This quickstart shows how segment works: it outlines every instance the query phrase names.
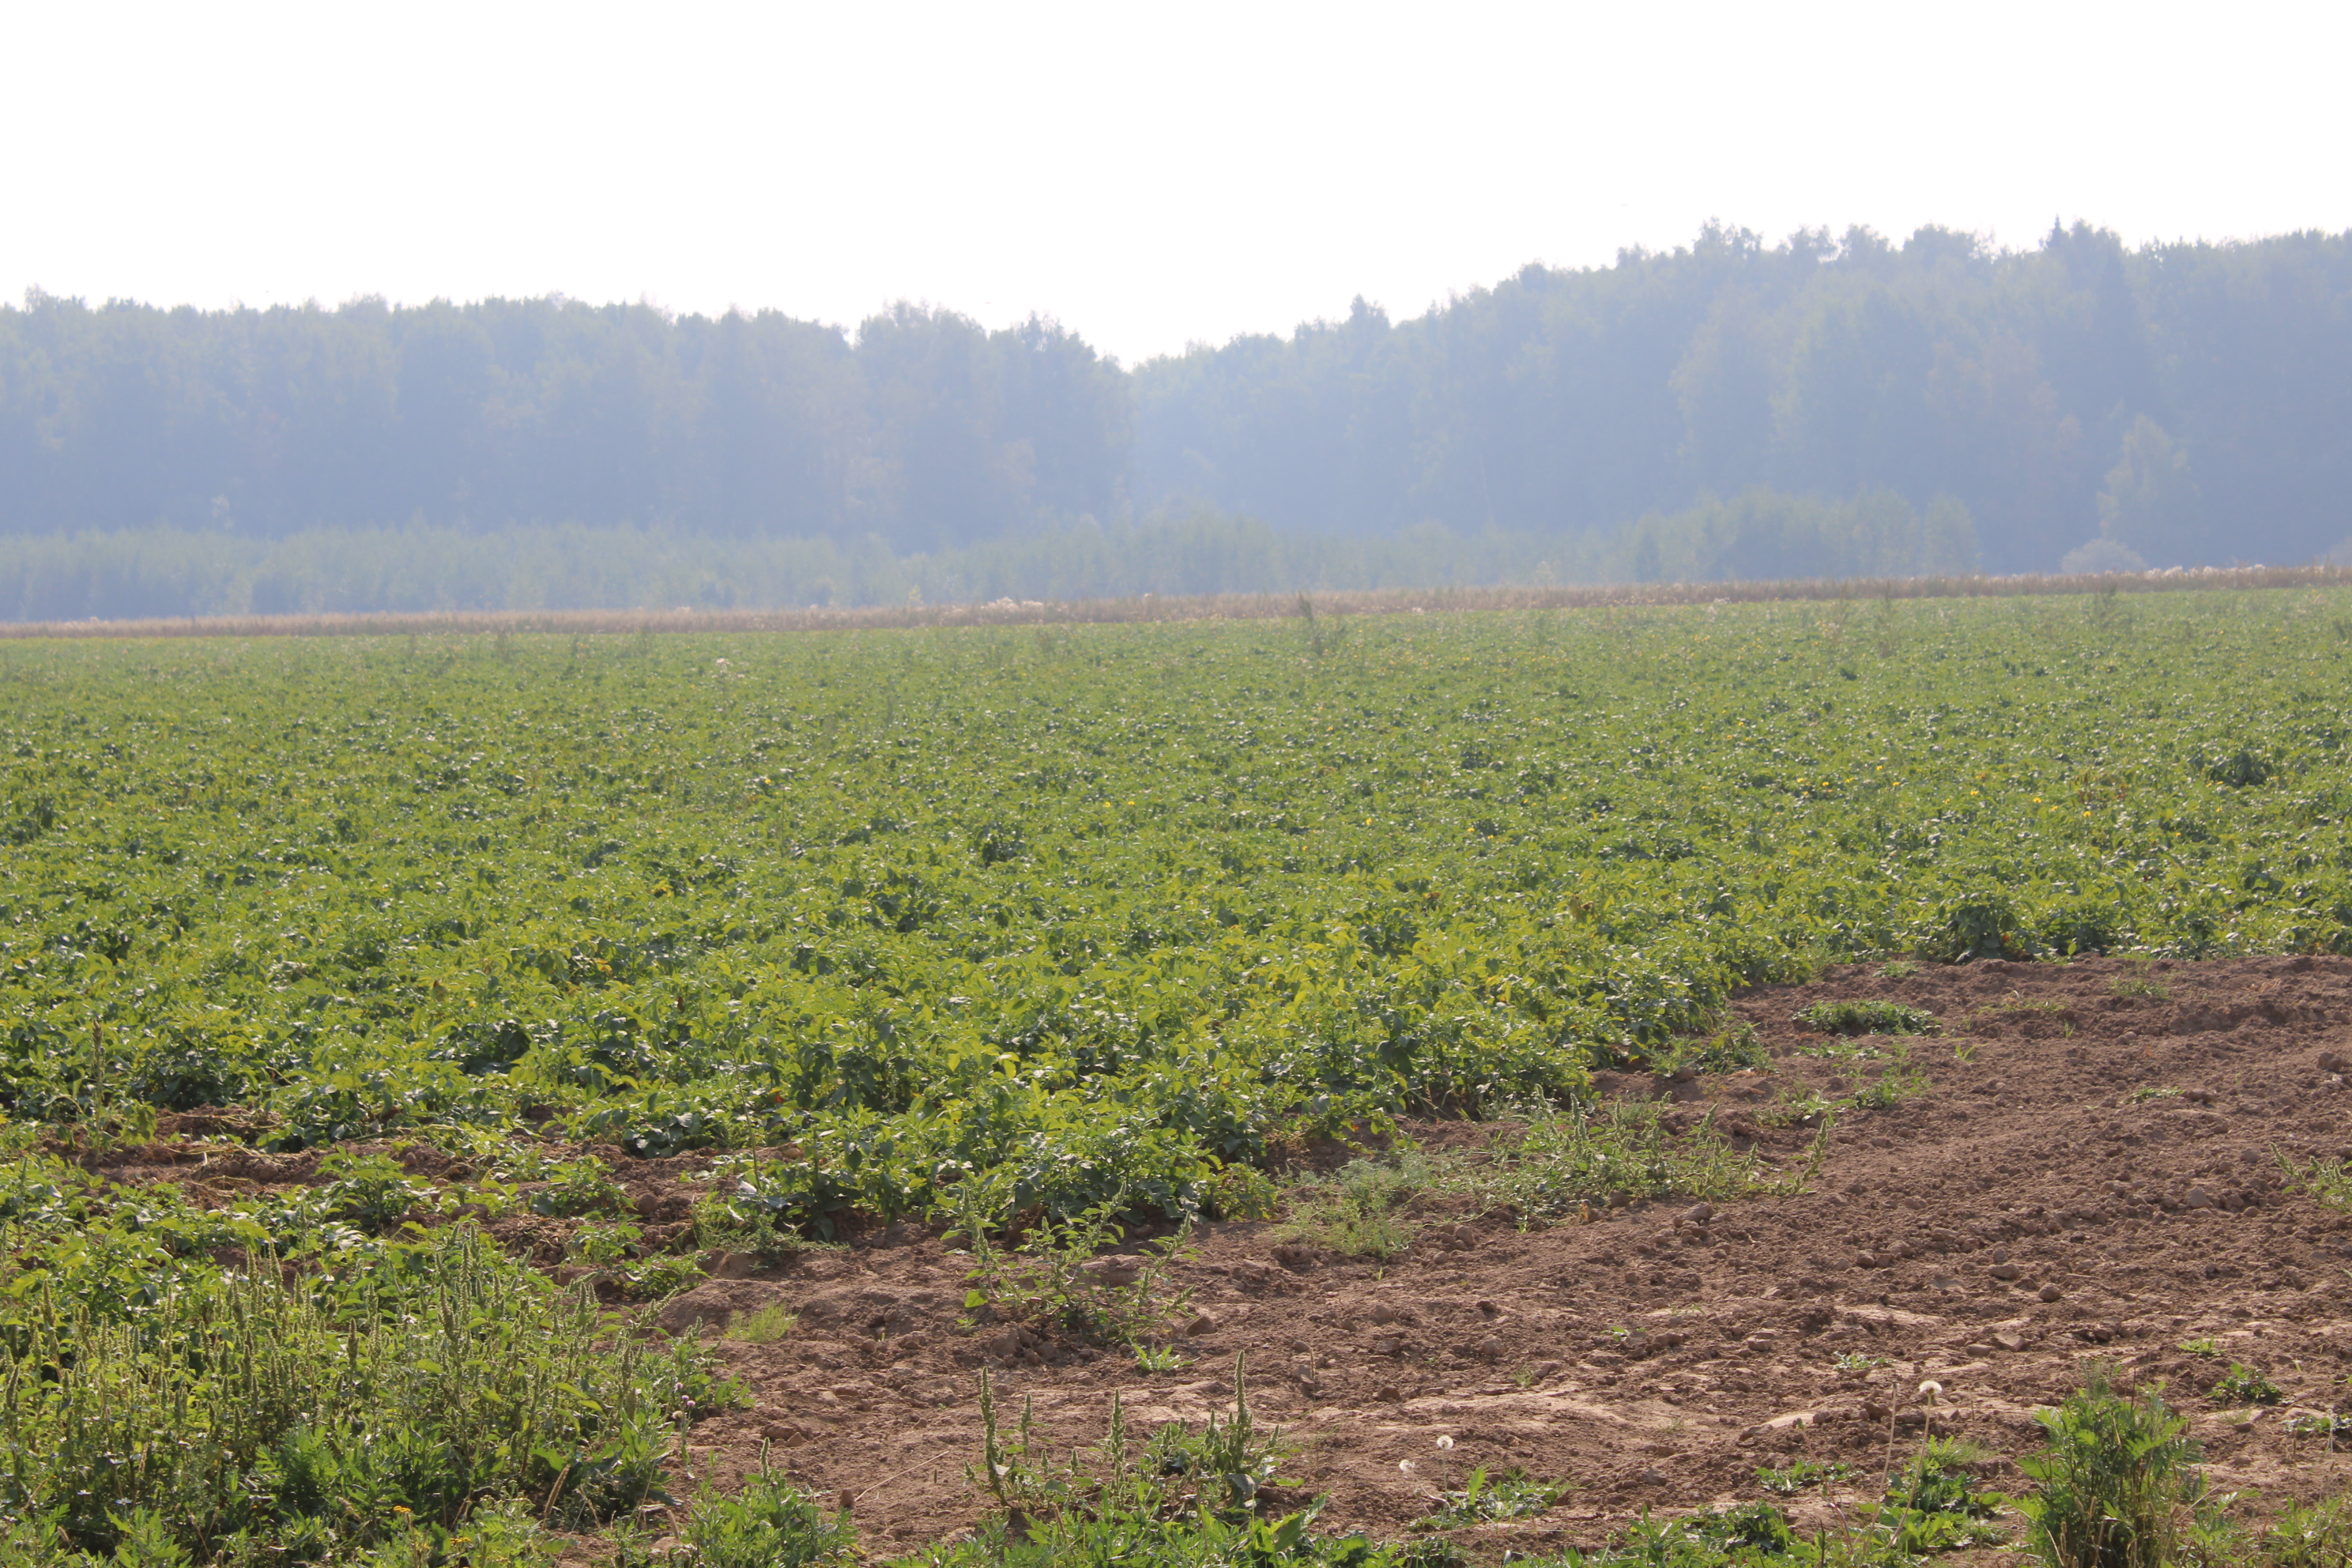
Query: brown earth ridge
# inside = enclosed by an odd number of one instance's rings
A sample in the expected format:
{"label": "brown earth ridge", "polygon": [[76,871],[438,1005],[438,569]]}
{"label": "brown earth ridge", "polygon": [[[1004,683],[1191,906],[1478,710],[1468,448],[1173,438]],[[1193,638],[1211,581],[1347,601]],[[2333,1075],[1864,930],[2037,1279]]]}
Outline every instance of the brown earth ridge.
{"label": "brown earth ridge", "polygon": [[[989,1368],[1002,1408],[1026,1401],[1062,1450],[1099,1441],[1117,1392],[1132,1432],[1228,1412],[1239,1357],[1255,1414],[1297,1445],[1270,1510],[1328,1495],[1319,1525],[1394,1538],[1478,1466],[1568,1483],[1549,1512],[1457,1534],[1481,1557],[1600,1542],[1639,1516],[1757,1499],[1756,1468],[1803,1456],[1853,1466],[1853,1479],[1789,1505],[1804,1528],[1850,1518],[1927,1433],[1967,1435],[1996,1452],[1992,1485],[2037,1444],[2031,1411],[2077,1388],[2087,1359],[2112,1360],[2129,1382],[2162,1379],[2205,1447],[2212,1483],[2256,1510],[2352,1490],[2352,1445],[2296,1433],[2297,1419],[2352,1406],[2352,1217],[2284,1179],[2280,1160],[2352,1160],[2352,959],[2299,956],[2203,962],[1972,963],[1887,977],[1874,965],[1837,965],[1813,985],[1751,989],[1732,1005],[1771,1052],[1770,1069],[1676,1081],[1603,1074],[1604,1094],[1667,1099],[1670,1126],[1701,1120],[1786,1170],[1803,1167],[1813,1132],[1758,1113],[1810,1091],[1835,1097],[1867,1084],[1874,1067],[1812,1055],[1828,1038],[1790,1020],[1810,1001],[1884,997],[1935,1012],[1944,1032],[1910,1042],[1919,1092],[1840,1117],[1810,1191],[1705,1205],[1666,1200],[1538,1230],[1438,1197],[1419,1199],[1414,1243],[1385,1266],[1297,1245],[1276,1225],[1203,1224],[1172,1278],[1192,1291],[1174,1373],[1145,1374],[1130,1354],[1016,1324],[968,1322],[963,1258],[920,1226],[894,1226],[758,1270],[744,1258],[657,1310],[671,1332],[782,1304],[799,1322],[781,1342],[719,1347],[756,1405],[695,1426],[674,1492],[709,1479],[730,1490],[761,1458],[850,1507],[867,1551],[883,1555],[968,1530],[984,1510],[965,1473],[981,1451],[977,1376]],[[683,1221],[709,1157],[633,1163],[605,1150],[647,1222]],[[2284,1393],[2276,1405],[2232,1405],[2210,1394],[2232,1361],[2259,1367]],[[1412,1127],[1423,1146],[1475,1155],[1494,1127],[1450,1121]],[[563,1222],[514,1221],[497,1228],[509,1246],[560,1258]],[[254,1156],[260,1180],[301,1180],[309,1160]]]}

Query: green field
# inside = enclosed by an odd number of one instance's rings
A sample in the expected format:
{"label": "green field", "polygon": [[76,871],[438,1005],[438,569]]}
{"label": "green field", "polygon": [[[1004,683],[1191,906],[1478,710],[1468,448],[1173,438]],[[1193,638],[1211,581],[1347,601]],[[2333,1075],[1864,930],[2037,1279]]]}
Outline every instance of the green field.
{"label": "green field", "polygon": [[[1,1185],[0,1326],[32,1354],[70,1299],[86,1335],[174,1310],[230,1247],[312,1258],[341,1290],[446,1289],[472,1262],[397,1222],[436,1203],[495,1215],[520,1178],[557,1173],[598,1214],[593,1165],[532,1165],[537,1142],[772,1152],[739,1168],[738,1220],[822,1237],[855,1215],[1068,1216],[1105,1204],[1146,1215],[1253,1212],[1268,1151],[1309,1136],[1576,1095],[1596,1066],[1652,1062],[1712,1033],[1729,990],[1854,957],[2340,951],[2352,946],[2351,595],[2316,592],[1992,601],[1884,601],[1210,624],[664,637],[92,642],[0,647],[0,1086],[16,1173]],[[143,1137],[163,1110],[242,1107],[218,1123],[266,1150],[297,1151],[401,1132],[467,1155],[478,1179],[412,1193],[381,1158],[352,1160],[313,1199],[194,1200],[88,1182],[58,1147]],[[558,1464],[520,1459],[468,1495],[535,1493]],[[687,1276],[649,1264],[635,1278],[652,1294]],[[111,1542],[121,1531],[80,1515],[79,1541]],[[19,1460],[14,1509],[42,1497]]]}

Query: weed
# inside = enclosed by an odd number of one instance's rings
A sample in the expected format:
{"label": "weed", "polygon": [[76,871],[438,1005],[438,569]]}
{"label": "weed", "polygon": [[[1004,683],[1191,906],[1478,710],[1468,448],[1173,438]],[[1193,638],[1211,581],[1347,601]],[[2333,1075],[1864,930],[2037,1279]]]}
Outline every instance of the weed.
{"label": "weed", "polygon": [[1707,1038],[1676,1040],[1667,1050],[1652,1058],[1652,1070],[1667,1076],[1685,1070],[1706,1075],[1769,1069],[1772,1058],[1752,1025],[1738,1020],[1731,1026]]}
{"label": "weed", "polygon": [[2203,1358],[2216,1358],[2221,1353],[2218,1339],[2206,1337],[2190,1339],[2179,1342],[2176,1348],[2180,1352]]}
{"label": "weed", "polygon": [[678,1294],[700,1282],[704,1277],[702,1269],[692,1259],[663,1254],[646,1259],[637,1268],[625,1271],[623,1278],[631,1297],[642,1300],[661,1300]]}
{"label": "weed", "polygon": [[1409,1528],[1418,1531],[1451,1530],[1493,1521],[1533,1516],[1549,1510],[1569,1489],[1565,1483],[1535,1480],[1516,1466],[1490,1482],[1484,1467],[1478,1467],[1468,1477],[1462,1490],[1440,1494],[1440,1506],[1435,1511],[1412,1521]]}
{"label": "weed", "polygon": [[1204,1210],[1215,1218],[1248,1221],[1266,1221],[1276,1217],[1281,1194],[1271,1178],[1263,1172],[1246,1164],[1229,1164],[1219,1172],[1205,1195]]}
{"label": "weed", "polygon": [[2044,1437],[2043,1450],[2019,1462],[2036,1489],[2019,1504],[2030,1521],[2033,1549],[2055,1568],[2162,1568],[2174,1560],[2182,1509],[2196,1497],[2198,1447],[2186,1436],[2188,1422],[2171,1412],[2153,1389],[2123,1395],[2114,1390],[2108,1367],[2094,1363],[2083,1389],[2056,1407],[2034,1413]]}
{"label": "weed", "polygon": [[2169,998],[2168,986],[2142,971],[2127,976],[2117,976],[2111,979],[2107,987],[2110,995],[2121,998],[2138,998],[2161,1001]]}
{"label": "weed", "polygon": [[1260,1429],[1247,1402],[1244,1358],[1236,1357],[1233,1409],[1222,1424],[1213,1412],[1197,1434],[1181,1421],[1164,1424],[1144,1443],[1139,1463],[1131,1460],[1123,1402],[1114,1394],[1106,1436],[1094,1452],[1099,1474],[1080,1469],[1078,1450],[1064,1459],[1036,1427],[1033,1403],[1024,1396],[1020,1420],[1008,1434],[1001,1418],[991,1376],[983,1370],[978,1392],[983,1442],[979,1463],[967,1470],[968,1480],[992,1500],[1008,1520],[1025,1521],[1085,1517],[1103,1519],[1123,1514],[1163,1517],[1180,1510],[1234,1521],[1254,1512],[1260,1490],[1274,1480],[1288,1445],[1279,1429]]}
{"label": "weed", "polygon": [[2284,1391],[2260,1370],[2234,1361],[2225,1374],[2213,1387],[2210,1396],[2218,1402],[2235,1405],[2271,1405],[2284,1399]]}
{"label": "weed", "polygon": [[1473,1174],[1471,1186],[1482,1201],[1536,1223],[1588,1216],[1597,1211],[1666,1197],[1726,1201],[1757,1194],[1800,1191],[1818,1164],[1775,1175],[1758,1157],[1735,1152],[1717,1130],[1712,1110],[1687,1132],[1674,1137],[1666,1133],[1657,1102],[1619,1100],[1595,1112],[1536,1110],[1517,1140],[1490,1147],[1491,1163]]}
{"label": "weed", "polygon": [[1855,1090],[1848,1099],[1847,1103],[1853,1106],[1874,1110],[1890,1110],[1906,1099],[1927,1093],[1930,1086],[1927,1077],[1916,1069],[1906,1068],[1899,1071],[1890,1071]]}
{"label": "weed", "polygon": [[2131,1103],[2143,1104],[2154,1100],[2181,1097],[2185,1091],[2178,1087],[2142,1085],[2135,1089],[2129,1097]]}
{"label": "weed", "polygon": [[1930,1437],[1889,1487],[1878,1521],[1891,1531],[1899,1551],[1918,1553],[2000,1543],[2006,1536],[1987,1525],[2006,1500],[1997,1493],[1978,1492],[1970,1467],[1990,1457],[1989,1450],[1962,1439]]}
{"label": "weed", "polygon": [[1836,1114],[1838,1103],[1809,1089],[1798,1092],[1785,1090],[1769,1104],[1756,1113],[1756,1120],[1767,1125],[1784,1126],[1812,1126],[1825,1130]]}
{"label": "weed", "polygon": [[748,1313],[740,1311],[730,1315],[725,1338],[752,1344],[766,1344],[780,1342],[793,1333],[798,1328],[798,1317],[781,1301],[772,1301]]}
{"label": "weed", "polygon": [[1172,1424],[1180,1435],[1171,1440],[1168,1427],[1156,1434],[1151,1450],[1160,1456],[1162,1469],[1179,1460],[1176,1473],[1192,1475],[1200,1488],[1204,1509],[1212,1483],[1223,1486],[1230,1510],[1245,1510],[1255,1507],[1258,1489],[1275,1479],[1280,1460],[1289,1447],[1279,1427],[1259,1430],[1246,1398],[1244,1357],[1236,1355],[1232,1413],[1222,1427],[1213,1411],[1197,1439],[1182,1433],[1181,1424]]}
{"label": "weed", "polygon": [[1100,1342],[1132,1346],[1160,1327],[1190,1300],[1191,1289],[1171,1289],[1168,1276],[1173,1265],[1192,1252],[1189,1221],[1173,1236],[1117,1258],[1100,1256],[1125,1234],[1115,1217],[1126,1207],[1118,1196],[1066,1221],[1043,1220],[1029,1232],[1020,1248],[1008,1252],[991,1240],[989,1222],[977,1182],[962,1184],[959,1194],[964,1204],[946,1238],[962,1242],[971,1261],[966,1276],[966,1326],[984,1311],[992,1320],[1051,1323]]}
{"label": "weed", "polygon": [[1834,1039],[1804,1047],[1800,1054],[1809,1058],[1848,1063],[1874,1062],[1885,1059],[1888,1053],[1879,1047],[1853,1042],[1848,1039]]}
{"label": "weed", "polygon": [[2342,1568],[2352,1562],[2352,1499],[2340,1497],[2309,1507],[2291,1503],[2283,1508],[2243,1556],[2255,1568]]}
{"label": "weed", "polygon": [[1937,1033],[1940,1026],[1936,1016],[1924,1009],[1886,1000],[1818,1001],[1797,1010],[1791,1021],[1821,1032],[1843,1035],[1917,1035]]}
{"label": "weed", "polygon": [[1780,1468],[1758,1467],[1755,1472],[1759,1485],[1767,1491],[1782,1496],[1793,1496],[1809,1488],[1825,1489],[1844,1483],[1856,1474],[1852,1467],[1837,1463],[1826,1463],[1800,1458]]}
{"label": "weed", "polygon": [[1420,1152],[1408,1147],[1381,1157],[1354,1158],[1327,1176],[1308,1182],[1296,1191],[1292,1221],[1284,1233],[1349,1258],[1393,1258],[1410,1247],[1416,1230],[1398,1211],[1439,1181],[1436,1164]]}
{"label": "weed", "polygon": [[630,1507],[657,1484],[667,1430],[681,1415],[730,1400],[689,1338],[661,1353],[606,1325],[592,1301],[555,1288],[471,1232],[449,1231],[342,1297],[286,1283],[274,1266],[170,1292],[134,1326],[97,1321],[67,1302],[24,1329],[0,1397],[0,1438],[14,1458],[10,1489],[20,1508],[48,1514],[72,1542],[111,1550],[136,1510],[151,1510],[179,1547],[202,1557],[230,1538],[299,1555],[370,1545],[414,1524],[453,1528],[478,1506],[517,1497],[577,1520],[604,1519]]}
{"label": "weed", "polygon": [[2332,1164],[2317,1158],[2299,1164],[2292,1155],[2274,1146],[2273,1153],[2284,1181],[2290,1188],[2301,1191],[2324,1206],[2352,1210],[2352,1158]]}
{"label": "weed", "polygon": [[698,1199],[690,1215],[695,1247],[703,1251],[737,1251],[771,1263],[812,1246],[794,1227],[779,1220],[776,1210],[736,1194],[731,1197],[714,1193]]}
{"label": "weed", "polygon": [[[692,1568],[819,1568],[825,1564],[856,1563],[856,1532],[845,1509],[828,1515],[816,1498],[771,1469],[764,1444],[759,1470],[748,1479],[742,1492],[733,1498],[719,1495],[705,1483],[681,1533]],[[650,1568],[655,1560],[646,1556],[634,1563],[624,1556],[621,1568]]]}
{"label": "weed", "polygon": [[1846,1374],[1859,1374],[1886,1363],[1882,1358],[1857,1352],[1839,1352],[1832,1360],[1834,1370]]}
{"label": "weed", "polygon": [[1171,1373],[1182,1370],[1190,1364],[1173,1347],[1139,1344],[1134,1352],[1137,1369],[1146,1373],[1154,1375]]}
{"label": "weed", "polygon": [[1881,964],[1876,971],[1878,976],[1885,979],[1896,980],[1910,978],[1918,972],[1918,964],[1908,960],[1893,960]]}

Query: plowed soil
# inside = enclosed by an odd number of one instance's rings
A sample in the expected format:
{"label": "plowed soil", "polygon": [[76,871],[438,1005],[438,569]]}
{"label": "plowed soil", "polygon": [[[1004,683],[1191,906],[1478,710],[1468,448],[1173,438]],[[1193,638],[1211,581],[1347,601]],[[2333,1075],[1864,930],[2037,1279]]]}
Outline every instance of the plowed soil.
{"label": "plowed soil", "polygon": [[[1795,1160],[1808,1133],[1759,1124],[1753,1113],[1786,1092],[1856,1088],[1852,1065],[1806,1054],[1825,1042],[1790,1019],[1813,999],[1886,997],[1936,1012],[1947,1032],[1914,1043],[1929,1087],[1892,1108],[1843,1117],[1811,1194],[1725,1205],[1703,1222],[1672,1202],[1526,1234],[1507,1218],[1431,1214],[1416,1244],[1384,1267],[1285,1248],[1274,1226],[1211,1225],[1179,1276],[1201,1310],[1179,1373],[1144,1376],[1130,1357],[998,1326],[963,1332],[961,1261],[933,1237],[900,1228],[758,1277],[705,1283],[662,1310],[673,1328],[783,1302],[800,1323],[782,1342],[724,1347],[759,1407],[696,1427],[693,1468],[730,1483],[769,1447],[779,1467],[851,1504],[869,1549],[906,1548],[968,1528],[982,1510],[964,1475],[981,1445],[974,1387],[982,1366],[1064,1446],[1097,1442],[1116,1390],[1135,1429],[1229,1409],[1236,1357],[1245,1357],[1253,1410],[1298,1441],[1296,1499],[1328,1493],[1325,1524],[1392,1537],[1478,1466],[1568,1481],[1573,1489],[1548,1514],[1463,1533],[1482,1554],[1599,1540],[1638,1514],[1755,1499],[1757,1467],[1803,1455],[1853,1466],[1857,1479],[1791,1509],[1808,1522],[1876,1495],[1885,1468],[1927,1432],[1965,1434],[2006,1457],[2033,1448],[2032,1409],[2077,1388],[2085,1357],[2111,1358],[2134,1380],[2163,1378],[2205,1446],[2219,1489],[2258,1489],[2265,1506],[2352,1487],[2352,1454],[2288,1430],[2293,1416],[2352,1405],[2352,1217],[2281,1183],[2276,1156],[2352,1158],[2352,1093],[2320,1057],[2352,1047],[2352,961],[2302,957],[2183,964],[1970,963],[1894,979],[1852,965],[1807,988],[1759,988],[1736,1003],[1773,1054],[1772,1070],[1682,1083],[1612,1079],[1609,1093],[1670,1097],[1685,1125],[1711,1107],[1735,1138]],[[2208,1397],[2233,1360],[2261,1368],[2284,1393],[2268,1407]],[[1486,1131],[1458,1123],[1416,1127],[1425,1143],[1472,1143]],[[2115,995],[2119,980],[2168,994]],[[2178,1348],[2210,1338],[2219,1355]]]}

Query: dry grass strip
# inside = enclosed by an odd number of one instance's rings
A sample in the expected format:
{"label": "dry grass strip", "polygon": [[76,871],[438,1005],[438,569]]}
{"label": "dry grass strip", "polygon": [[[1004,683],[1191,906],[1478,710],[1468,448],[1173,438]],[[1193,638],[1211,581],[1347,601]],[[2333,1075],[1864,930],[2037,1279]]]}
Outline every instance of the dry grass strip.
{"label": "dry grass strip", "polygon": [[1288,617],[1877,599],[1907,599],[2328,587],[2352,584],[2352,566],[2178,568],[2143,573],[1532,586],[1486,586],[1096,599],[1054,602],[1002,599],[985,604],[766,610],[591,609],[291,615],[0,624],[0,637],[15,639],[324,637],[527,633],[611,635],[809,631],[919,627],[1267,619]]}

